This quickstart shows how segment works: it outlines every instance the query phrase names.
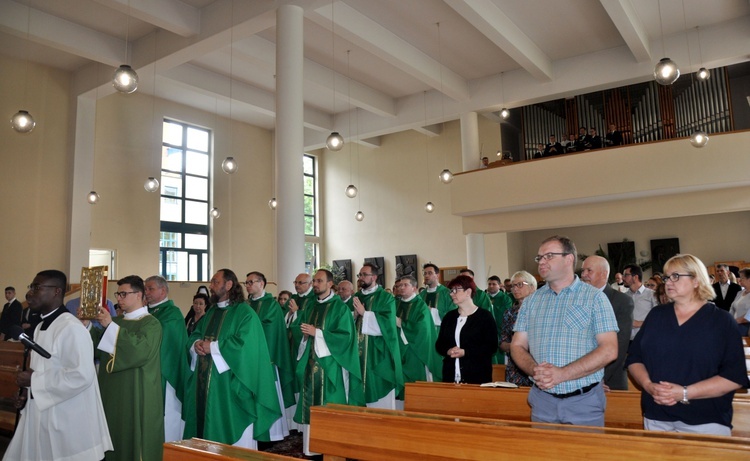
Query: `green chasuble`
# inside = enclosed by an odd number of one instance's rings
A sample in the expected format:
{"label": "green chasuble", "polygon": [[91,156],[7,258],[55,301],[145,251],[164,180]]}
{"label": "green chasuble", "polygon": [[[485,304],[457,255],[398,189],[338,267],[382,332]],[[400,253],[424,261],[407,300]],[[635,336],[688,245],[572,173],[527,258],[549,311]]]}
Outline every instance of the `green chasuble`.
{"label": "green chasuble", "polygon": [[295,404],[294,394],[296,390],[293,363],[283,314],[278,302],[270,293],[266,293],[261,298],[248,300],[249,304],[260,318],[271,360],[278,369],[280,383],[285,409]]}
{"label": "green chasuble", "polygon": [[512,306],[512,302],[509,296],[500,290],[493,298],[488,292],[487,294],[492,302],[492,307],[491,311],[496,323],[498,335],[498,350],[493,357],[493,364],[505,364],[505,353],[499,349],[499,343],[502,336],[503,319],[505,311]]}
{"label": "green chasuble", "polygon": [[162,328],[162,339],[160,349],[160,354],[163,398],[167,381],[174,389],[178,399],[183,403],[184,385],[188,370],[188,363],[184,348],[187,342],[187,335],[184,318],[180,310],[172,300],[168,300],[155,307],[147,309],[149,313],[159,320]]}
{"label": "green chasuble", "polygon": [[[405,383],[427,380],[426,367],[432,374],[432,380],[436,382],[442,382],[442,359],[437,353],[435,347],[437,336],[435,326],[429,308],[419,295],[408,301],[399,300],[397,304],[397,315],[401,320],[401,327],[399,331],[399,344],[401,352],[402,364]],[[404,400],[403,392],[397,398]]]}
{"label": "green chasuble", "polygon": [[[302,354],[296,364],[296,376],[300,395],[294,421],[300,424],[310,424],[310,407],[330,403],[364,406],[364,399],[357,345],[357,337],[351,313],[338,295],[332,295],[322,302],[316,302],[306,307],[302,314],[302,323],[311,324],[318,329],[317,335],[322,335],[326,348],[321,345],[316,349],[316,338],[308,337]],[[344,371],[348,373],[348,396],[346,391]]]}
{"label": "green chasuble", "polygon": [[138,460],[145,461],[162,460],[162,445],[164,441],[164,428],[163,405],[160,359],[160,345],[162,337],[162,329],[160,323],[154,316],[147,314],[135,319],[129,320],[121,316],[111,320],[120,327],[116,339],[114,353],[110,354],[97,348],[104,334],[111,326],[104,330],[92,328],[91,333],[95,349],[95,357],[100,361],[98,377],[101,396],[114,449],[105,453],[105,460],[110,461],[129,461]]}
{"label": "green chasuble", "polygon": [[439,316],[441,320],[444,318],[445,314],[451,310],[458,308],[453,302],[450,295],[450,291],[446,286],[439,284],[434,292],[431,293],[426,289],[419,293],[419,295],[429,307],[438,309]]}
{"label": "green chasuble", "polygon": [[216,341],[220,352],[229,369],[220,374],[211,354],[196,357],[194,372],[188,377],[183,415],[186,422],[185,438],[197,437],[227,444],[236,444],[250,424],[254,424],[253,439],[261,441],[269,441],[269,429],[282,414],[275,385],[276,377],[269,355],[260,319],[250,306],[243,301],[224,307],[212,306],[200,321],[188,341],[188,348],[197,340]]}
{"label": "green chasuble", "polygon": [[[303,336],[300,329],[302,314],[306,308],[316,302],[316,297],[311,288],[308,294],[303,296],[296,294],[292,295],[290,301],[286,303],[285,316],[289,313],[288,305],[291,300],[295,301],[299,309],[297,313],[296,318],[287,324],[287,329],[290,346],[290,351],[292,360],[292,364],[296,362],[299,346]],[[295,390],[298,392],[299,388]]]}
{"label": "green chasuble", "polygon": [[350,296],[348,300],[343,302],[345,303],[345,305],[349,308],[352,313],[355,309],[353,304],[354,296]]}
{"label": "green chasuble", "polygon": [[393,389],[398,396],[403,390],[404,380],[401,364],[401,355],[398,343],[398,336],[395,319],[396,317],[395,298],[380,286],[373,293],[364,294],[360,290],[354,295],[363,303],[366,311],[373,312],[381,332],[381,336],[362,334],[362,328],[363,316],[358,316],[356,322],[358,337],[358,347],[366,403],[375,402],[386,396]]}

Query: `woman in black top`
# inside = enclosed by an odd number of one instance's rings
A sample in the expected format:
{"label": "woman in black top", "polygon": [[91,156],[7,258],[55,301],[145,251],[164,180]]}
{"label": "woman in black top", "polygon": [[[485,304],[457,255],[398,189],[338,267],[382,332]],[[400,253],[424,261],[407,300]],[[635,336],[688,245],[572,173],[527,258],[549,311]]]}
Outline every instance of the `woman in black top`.
{"label": "woman in black top", "polygon": [[451,291],[451,298],[458,308],[448,312],[443,319],[436,344],[436,351],[443,356],[443,382],[479,384],[492,381],[492,358],[498,347],[498,338],[496,324],[490,312],[479,308],[472,302],[472,296],[476,291],[476,286],[472,278],[468,276],[458,276],[449,283],[448,287]]}

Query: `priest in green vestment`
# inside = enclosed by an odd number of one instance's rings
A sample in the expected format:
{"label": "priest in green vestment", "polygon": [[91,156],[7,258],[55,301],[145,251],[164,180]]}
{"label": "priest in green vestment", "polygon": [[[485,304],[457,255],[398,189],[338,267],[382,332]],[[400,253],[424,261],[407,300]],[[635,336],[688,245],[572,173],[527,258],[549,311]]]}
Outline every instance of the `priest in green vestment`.
{"label": "priest in green vestment", "polygon": [[164,403],[164,418],[165,442],[182,440],[185,422],[182,418],[182,404],[184,397],[184,386],[188,371],[187,355],[183,352],[187,339],[187,335],[183,316],[180,310],[168,296],[169,288],[167,281],[161,276],[156,275],[146,278],[145,283],[145,297],[148,304],[148,312],[160,321],[162,328],[162,339],[160,349],[162,388]]}
{"label": "priest in green vestment", "polygon": [[355,295],[353,303],[355,310],[355,320],[358,336],[358,347],[363,379],[365,398],[368,407],[391,409],[396,409],[396,396],[402,392],[404,383],[396,322],[395,298],[377,284],[378,267],[371,263],[365,263],[358,274],[360,289]]}
{"label": "priest in green vestment", "polygon": [[431,309],[431,313],[436,327],[436,332],[439,330],[442,320],[446,313],[457,308],[450,295],[450,290],[439,282],[439,267],[431,262],[423,265],[423,273],[425,288],[419,295]]}
{"label": "priest in green vestment", "polygon": [[243,290],[234,272],[228,269],[221,269],[212,278],[209,285],[212,306],[199,322],[188,340],[192,374],[188,378],[185,396],[184,415],[186,423],[184,438],[196,437],[247,448],[257,448],[257,441],[270,441],[272,427],[282,416],[276,386],[276,379],[259,317],[244,300]]}
{"label": "priest in green vestment", "polygon": [[309,451],[309,439],[310,407],[330,403],[364,406],[364,399],[359,357],[357,350],[357,337],[351,313],[339,297],[332,291],[333,275],[330,271],[321,269],[314,275],[313,286],[316,300],[302,311],[300,327],[303,337],[296,361],[296,374],[300,395],[294,420],[302,426],[304,451],[306,455],[313,455]]}
{"label": "priest in green vestment", "polygon": [[[442,361],[435,348],[435,344],[437,337],[435,326],[429,308],[417,293],[418,281],[412,276],[403,276],[397,282],[398,291],[400,298],[397,302],[397,323],[399,334],[399,340],[404,378],[405,383],[421,381],[442,382]],[[404,400],[403,392],[398,396],[398,400]]]}
{"label": "priest in green vestment", "polygon": [[[488,278],[487,287],[488,285],[487,293],[492,303],[492,307],[491,311],[497,327],[498,334],[498,338],[502,338],[504,312],[512,306],[512,300],[506,293],[501,290],[502,282],[498,276],[494,275]],[[505,364],[505,353],[500,349],[498,344],[498,350],[493,357],[493,364]]]}
{"label": "priest in green vestment", "polygon": [[344,280],[338,283],[338,294],[342,301],[349,307],[350,311],[354,312],[353,300],[354,288],[352,283],[348,280]]}
{"label": "priest in green vestment", "polygon": [[[107,461],[157,461],[162,459],[162,445],[164,441],[164,422],[160,356],[160,346],[162,338],[162,328],[159,320],[149,314],[144,304],[144,281],[133,274],[118,281],[118,290],[115,294],[124,316],[112,318],[107,308],[101,308],[96,319],[105,329],[89,329],[95,346],[95,357],[100,361],[98,377],[102,400],[114,449],[104,456]],[[90,322],[83,321],[90,328]]]}
{"label": "priest in green vestment", "polygon": [[245,284],[248,294],[248,303],[260,318],[272,363],[277,369],[282,397],[283,408],[289,408],[295,404],[295,387],[294,368],[282,310],[274,296],[265,291],[267,281],[264,274],[256,271],[247,274]]}

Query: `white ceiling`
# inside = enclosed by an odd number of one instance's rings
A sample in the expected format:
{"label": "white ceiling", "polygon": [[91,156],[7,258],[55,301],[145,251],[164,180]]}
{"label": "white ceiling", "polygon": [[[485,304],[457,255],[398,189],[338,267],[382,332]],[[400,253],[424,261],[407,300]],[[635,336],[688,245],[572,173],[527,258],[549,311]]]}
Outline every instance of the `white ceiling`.
{"label": "white ceiling", "polygon": [[0,0],[0,53],[45,64],[72,72],[75,91],[86,92],[101,86],[103,96],[112,89],[106,82],[116,66],[128,62],[137,70],[141,81],[139,91],[150,93],[154,91],[163,98],[226,116],[243,121],[272,130],[275,119],[275,9],[282,4],[298,5],[304,9],[305,144],[307,149],[321,146],[331,130],[378,145],[378,136],[409,129],[416,129],[453,119],[470,110],[490,117],[503,106],[513,107],[651,79],[652,66],[666,54],[679,63],[684,73],[703,64],[711,68],[746,61],[750,55],[750,0],[247,0]]}

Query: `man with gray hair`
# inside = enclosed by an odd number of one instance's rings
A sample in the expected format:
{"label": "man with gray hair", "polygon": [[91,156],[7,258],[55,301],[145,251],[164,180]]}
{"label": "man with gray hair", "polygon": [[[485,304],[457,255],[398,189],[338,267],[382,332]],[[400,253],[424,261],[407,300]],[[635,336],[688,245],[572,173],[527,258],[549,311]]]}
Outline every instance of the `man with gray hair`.
{"label": "man with gray hair", "polygon": [[718,264],[715,269],[717,282],[712,285],[716,296],[713,301],[716,306],[728,312],[738,293],[742,291],[742,287],[738,284],[734,283],[729,280],[730,269],[728,265],[724,264]]}
{"label": "man with gray hair", "polygon": [[554,236],[543,241],[536,257],[539,273],[547,281],[544,286],[527,297],[515,323],[511,347],[511,356],[521,370],[536,382],[529,393],[528,400],[532,410],[531,421],[564,424],[603,426],[606,400],[601,382],[604,376],[604,366],[617,359],[617,324],[611,304],[602,292],[580,281],[575,272],[577,253],[574,243],[566,237]]}
{"label": "man with gray hair", "polygon": [[628,390],[628,379],[625,364],[633,321],[634,302],[632,298],[607,284],[610,268],[609,262],[601,256],[591,255],[583,262],[581,280],[604,292],[613,308],[619,330],[617,334],[618,350],[617,359],[605,367],[604,374],[605,391],[614,390]]}
{"label": "man with gray hair", "polygon": [[179,308],[168,298],[169,288],[167,281],[162,276],[154,275],[145,280],[145,296],[148,306],[148,313],[158,319],[162,328],[162,337],[160,351],[162,392],[164,400],[164,426],[165,442],[182,440],[185,422],[182,418],[182,403],[184,399],[184,387],[188,366],[187,356],[184,351],[187,341],[187,334],[183,316]]}

